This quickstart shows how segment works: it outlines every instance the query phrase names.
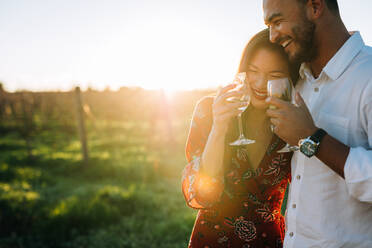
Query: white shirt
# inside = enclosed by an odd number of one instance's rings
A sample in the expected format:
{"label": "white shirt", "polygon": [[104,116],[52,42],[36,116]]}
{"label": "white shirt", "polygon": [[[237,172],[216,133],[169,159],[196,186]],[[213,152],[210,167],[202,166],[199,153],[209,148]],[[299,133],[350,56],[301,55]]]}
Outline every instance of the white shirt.
{"label": "white shirt", "polygon": [[304,99],[311,113],[317,127],[323,128],[334,138],[351,147],[344,169],[345,180],[314,156],[309,159],[300,152],[295,152],[292,161],[292,178],[287,207],[286,221],[287,229],[284,242],[284,247],[297,248],[320,247],[330,248],[337,247],[349,248],[364,247],[372,248],[372,104],[372,48],[365,45],[360,35],[357,31],[347,41],[328,63],[316,80],[305,63],[300,68],[300,79],[296,87]]}

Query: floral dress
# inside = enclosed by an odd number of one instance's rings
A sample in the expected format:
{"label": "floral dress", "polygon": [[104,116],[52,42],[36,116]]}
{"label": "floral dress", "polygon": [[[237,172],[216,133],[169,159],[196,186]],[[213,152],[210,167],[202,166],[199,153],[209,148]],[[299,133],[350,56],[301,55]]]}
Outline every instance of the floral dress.
{"label": "floral dress", "polygon": [[212,124],[212,97],[208,97],[201,100],[195,109],[186,147],[186,155],[188,163],[184,170],[182,180],[182,188],[187,204],[191,207],[199,210],[190,239],[189,248],[199,248],[232,247],[236,248],[261,247],[273,248],[281,247],[284,236],[284,219],[280,212],[282,202],[287,184],[290,178],[290,163],[291,153],[276,153],[285,143],[274,135],[266,152],[257,169],[253,169],[248,162],[247,152],[244,147],[230,147],[227,140],[226,149],[230,149],[230,155],[224,160],[225,172],[223,178],[212,178],[204,174],[200,168],[200,157],[207,141]]}

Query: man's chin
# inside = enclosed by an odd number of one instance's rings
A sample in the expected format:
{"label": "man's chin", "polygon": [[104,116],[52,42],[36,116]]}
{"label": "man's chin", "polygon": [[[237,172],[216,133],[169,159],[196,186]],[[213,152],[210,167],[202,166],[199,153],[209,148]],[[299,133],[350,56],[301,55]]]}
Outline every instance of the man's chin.
{"label": "man's chin", "polygon": [[297,55],[299,55],[299,51],[295,50],[294,44],[291,44],[289,45],[293,47],[289,47],[285,48],[285,52],[287,53],[289,59],[291,63],[297,62],[299,56]]}
{"label": "man's chin", "polygon": [[307,47],[302,46],[298,46],[296,50],[292,50],[288,51],[288,57],[290,62],[300,64],[306,62],[310,62],[315,56],[314,47],[306,46]]}
{"label": "man's chin", "polygon": [[300,60],[300,56],[297,55],[299,54],[293,53],[289,53],[288,56],[290,62],[293,63],[298,63],[302,62],[298,60]]}
{"label": "man's chin", "polygon": [[304,56],[304,54],[298,52],[296,53],[289,53],[288,56],[290,62],[292,63],[296,63],[300,64],[301,63],[306,62],[306,56]]}

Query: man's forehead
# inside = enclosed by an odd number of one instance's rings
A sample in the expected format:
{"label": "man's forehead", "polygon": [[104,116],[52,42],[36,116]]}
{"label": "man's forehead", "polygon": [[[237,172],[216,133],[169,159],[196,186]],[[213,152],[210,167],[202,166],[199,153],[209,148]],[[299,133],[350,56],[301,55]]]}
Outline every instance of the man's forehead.
{"label": "man's forehead", "polygon": [[263,0],[263,5],[266,6],[264,5],[274,6],[279,5],[284,7],[285,5],[292,4],[298,1],[299,0]]}
{"label": "man's forehead", "polygon": [[278,10],[280,0],[263,0],[263,4],[264,20],[267,21],[273,13],[275,13],[279,11],[279,8]]}
{"label": "man's forehead", "polygon": [[292,5],[293,7],[294,2],[298,0],[263,0],[263,4],[264,18],[265,22],[268,22],[274,15],[276,16],[282,14]]}

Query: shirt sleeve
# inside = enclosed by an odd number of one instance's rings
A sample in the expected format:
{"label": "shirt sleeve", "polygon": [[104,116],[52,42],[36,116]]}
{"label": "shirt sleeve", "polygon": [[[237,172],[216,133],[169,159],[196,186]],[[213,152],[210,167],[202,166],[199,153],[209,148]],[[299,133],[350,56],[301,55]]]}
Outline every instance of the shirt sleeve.
{"label": "shirt sleeve", "polygon": [[219,200],[224,188],[224,184],[222,179],[217,179],[209,176],[202,172],[200,165],[200,160],[209,135],[212,124],[212,109],[213,97],[206,97],[199,101],[194,111],[188,137],[186,144],[186,156],[188,163],[183,171],[182,180],[182,189],[187,205],[196,209],[206,209],[214,206]]}
{"label": "shirt sleeve", "polygon": [[359,147],[351,148],[345,166],[344,171],[345,179],[349,193],[354,197],[360,201],[365,202],[372,203],[372,81],[370,81],[369,85],[364,92],[365,93],[360,101],[366,103],[361,106],[361,120],[364,133],[367,137],[366,142],[367,143],[366,147]]}

